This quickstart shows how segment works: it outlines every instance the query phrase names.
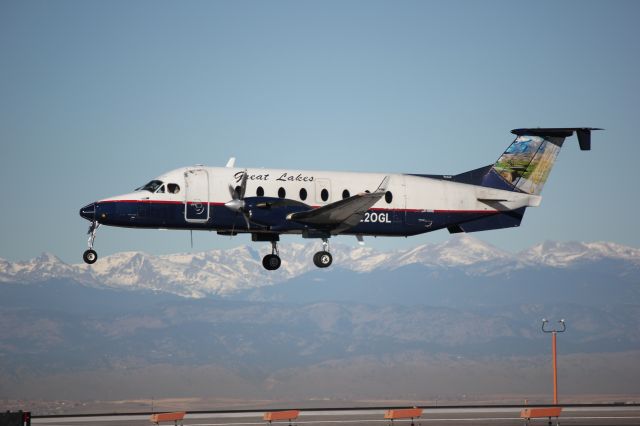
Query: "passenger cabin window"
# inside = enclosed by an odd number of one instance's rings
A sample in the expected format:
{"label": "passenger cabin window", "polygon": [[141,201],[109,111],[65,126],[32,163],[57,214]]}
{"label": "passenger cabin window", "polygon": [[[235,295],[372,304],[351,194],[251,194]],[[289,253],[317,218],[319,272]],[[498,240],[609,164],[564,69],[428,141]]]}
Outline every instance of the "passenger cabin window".
{"label": "passenger cabin window", "polygon": [[163,186],[163,182],[158,180],[153,180],[148,183],[136,189],[135,191],[148,191],[154,193],[162,184]]}
{"label": "passenger cabin window", "polygon": [[286,196],[286,192],[284,188],[282,187],[280,187],[278,191],[278,194],[279,198],[285,198]]}
{"label": "passenger cabin window", "polygon": [[177,194],[180,192],[180,188],[178,184],[173,183],[169,183],[167,186],[168,192],[173,194]]}
{"label": "passenger cabin window", "polygon": [[264,195],[264,189],[260,186],[258,186],[256,191],[256,195],[259,197],[263,197]]}
{"label": "passenger cabin window", "polygon": [[322,189],[321,194],[321,198],[323,201],[327,201],[329,197],[329,193],[327,189],[325,188],[326,189]]}
{"label": "passenger cabin window", "polygon": [[299,192],[300,199],[303,201],[306,200],[307,196],[307,192],[305,188],[301,188]]}
{"label": "passenger cabin window", "polygon": [[389,205],[392,202],[393,198],[392,192],[388,191],[385,194],[385,200]]}
{"label": "passenger cabin window", "polygon": [[342,194],[342,198],[345,199],[350,197],[350,192],[346,189],[344,190],[343,190]]}

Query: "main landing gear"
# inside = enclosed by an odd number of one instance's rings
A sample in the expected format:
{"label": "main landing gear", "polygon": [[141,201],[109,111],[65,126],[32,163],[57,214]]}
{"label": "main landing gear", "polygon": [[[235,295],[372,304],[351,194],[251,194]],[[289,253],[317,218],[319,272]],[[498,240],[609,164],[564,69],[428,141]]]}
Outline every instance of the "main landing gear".
{"label": "main landing gear", "polygon": [[271,241],[272,247],[272,253],[265,256],[262,261],[263,267],[268,270],[277,270],[281,265],[281,261],[278,250],[277,245],[277,241]]}
{"label": "main landing gear", "polygon": [[316,253],[313,257],[313,261],[316,266],[320,268],[326,268],[332,264],[332,256],[328,250],[328,240],[325,238],[322,239],[323,250]]}
{"label": "main landing gear", "polygon": [[[327,238],[322,238],[323,250],[315,253],[313,257],[313,261],[316,266],[320,268],[325,268],[331,265],[333,260],[331,253],[329,251]],[[281,258],[279,257],[279,253],[277,245],[277,241],[271,241],[272,247],[272,253],[264,256],[262,261],[263,267],[267,270],[277,270],[281,265]]]}
{"label": "main landing gear", "polygon": [[93,248],[97,230],[100,225],[97,221],[93,221],[90,226],[88,232],[89,235],[88,242],[89,249],[83,253],[83,258],[84,262],[88,264],[92,264],[96,262],[98,257],[96,252]]}

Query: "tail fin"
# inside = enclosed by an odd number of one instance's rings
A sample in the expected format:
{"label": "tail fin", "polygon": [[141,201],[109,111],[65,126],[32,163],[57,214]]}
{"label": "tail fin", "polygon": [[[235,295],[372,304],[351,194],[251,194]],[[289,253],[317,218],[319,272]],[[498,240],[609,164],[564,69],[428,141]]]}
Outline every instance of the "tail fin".
{"label": "tail fin", "polygon": [[490,167],[482,179],[481,185],[488,187],[522,192],[534,195],[540,194],[566,138],[576,132],[578,137],[581,150],[590,150],[591,130],[602,130],[595,128],[526,128],[511,130],[517,137],[491,168]]}

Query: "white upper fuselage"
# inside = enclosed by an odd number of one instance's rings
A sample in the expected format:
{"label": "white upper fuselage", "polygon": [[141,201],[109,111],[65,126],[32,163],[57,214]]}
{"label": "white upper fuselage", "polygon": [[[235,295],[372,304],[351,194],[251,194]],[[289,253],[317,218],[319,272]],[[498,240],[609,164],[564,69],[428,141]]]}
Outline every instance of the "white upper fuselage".
{"label": "white upper fuselage", "polygon": [[[386,176],[390,177],[387,191],[392,196],[381,198],[371,209],[443,212],[482,212],[510,210],[526,206],[537,206],[541,197],[433,178],[403,174],[344,172],[276,169],[212,167],[195,166],[176,169],[155,178],[165,184],[174,183],[180,186],[180,191],[176,194],[165,191],[161,193],[143,190],[103,199],[99,202],[130,200],[140,200],[176,202],[195,201],[190,195],[197,193],[201,198],[207,193],[209,203],[214,205],[223,204],[230,200],[229,185],[238,186],[243,172],[248,174],[245,197],[261,196],[286,198],[300,201],[316,208],[342,199],[345,189],[351,195],[367,191],[374,191]],[[186,192],[185,173],[193,170],[204,170],[208,179],[208,189],[200,182],[191,183],[199,187]],[[306,192],[306,198],[302,199],[300,192],[303,188]],[[323,200],[322,189],[326,190],[327,198]],[[485,200],[499,200],[490,203]],[[264,193],[258,192],[260,187]]]}

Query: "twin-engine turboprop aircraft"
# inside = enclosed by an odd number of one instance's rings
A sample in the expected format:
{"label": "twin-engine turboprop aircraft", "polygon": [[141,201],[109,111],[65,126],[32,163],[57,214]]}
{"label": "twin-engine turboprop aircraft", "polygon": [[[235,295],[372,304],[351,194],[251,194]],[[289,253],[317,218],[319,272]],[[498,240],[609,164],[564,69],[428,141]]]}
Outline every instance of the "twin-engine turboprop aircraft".
{"label": "twin-engine turboprop aircraft", "polygon": [[409,236],[446,228],[450,233],[471,232],[519,226],[527,207],[537,207],[541,201],[540,194],[565,139],[576,133],[582,150],[590,150],[591,131],[596,128],[533,128],[512,130],[515,140],[494,164],[457,175],[394,174],[236,168],[232,159],[223,167],[205,167],[201,165],[176,169],[156,178],[130,193],[100,200],[85,206],[80,211],[80,215],[90,221],[88,249],[83,256],[85,262],[92,265],[98,258],[93,248],[97,229],[101,225],[137,228],[196,230],[213,230],[222,235],[251,234],[253,241],[271,242],[271,253],[264,256],[262,264],[268,270],[277,270],[281,264],[277,244],[281,234],[298,234],[305,238],[321,238],[323,249],[314,255],[314,264],[322,269],[332,264],[332,257],[328,248],[328,238],[338,235],[355,235],[361,242],[364,236]]}

